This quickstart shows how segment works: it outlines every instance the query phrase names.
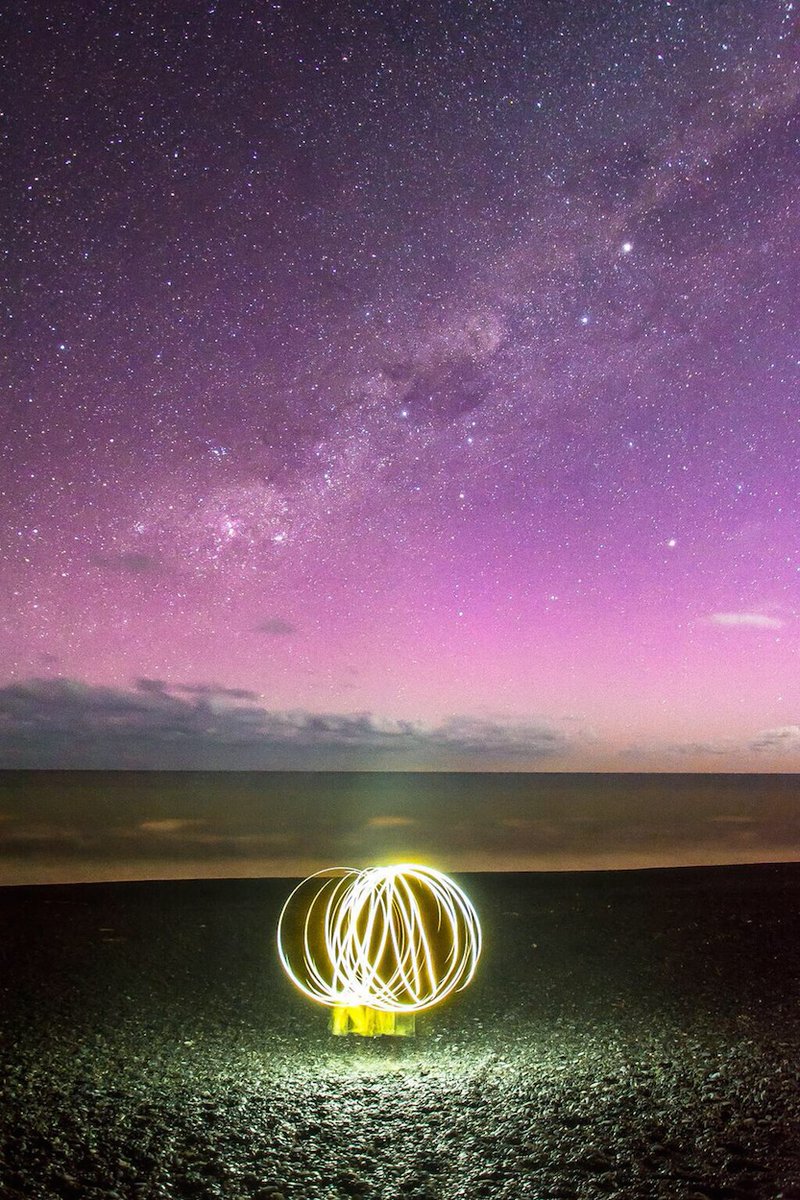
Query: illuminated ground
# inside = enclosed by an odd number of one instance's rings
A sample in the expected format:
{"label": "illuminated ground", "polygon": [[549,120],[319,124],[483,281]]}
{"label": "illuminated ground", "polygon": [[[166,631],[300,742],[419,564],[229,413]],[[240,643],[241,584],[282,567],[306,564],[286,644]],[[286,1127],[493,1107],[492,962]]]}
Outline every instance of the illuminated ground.
{"label": "illuminated ground", "polygon": [[483,876],[464,880],[482,914],[488,947],[476,985],[448,1008],[422,1020],[415,1043],[330,1038],[323,1012],[297,997],[276,964],[270,935],[287,887],[284,882],[189,883],[0,891],[0,977],[5,1097],[0,1114],[2,1200],[72,1197],[83,1200],[170,1197],[313,1200],[364,1195],[385,1200],[590,1197],[689,1199],[800,1197],[800,866],[594,876]]}

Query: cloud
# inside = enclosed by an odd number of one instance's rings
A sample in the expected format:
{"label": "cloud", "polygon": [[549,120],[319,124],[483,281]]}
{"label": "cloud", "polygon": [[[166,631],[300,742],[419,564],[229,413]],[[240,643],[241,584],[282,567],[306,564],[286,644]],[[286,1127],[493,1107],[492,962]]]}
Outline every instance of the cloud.
{"label": "cloud", "polygon": [[754,612],[719,612],[711,614],[707,619],[710,623],[718,626],[732,628],[740,627],[766,629],[779,629],[784,627],[785,623],[782,619],[762,613]]}
{"label": "cloud", "polygon": [[209,698],[226,698],[238,700],[258,700],[258,693],[246,689],[236,688],[229,688],[219,685],[202,683],[196,684],[171,683],[165,680],[143,677],[135,680],[135,687],[139,691],[155,695],[166,695],[170,692],[176,692]]}
{"label": "cloud", "polygon": [[135,680],[135,685],[137,689],[143,692],[155,694],[162,694],[167,692],[168,686],[165,680],[143,677]]}
{"label": "cloud", "polygon": [[[730,769],[742,769],[753,762],[753,753],[763,755],[800,754],[800,726],[785,726],[740,739],[721,739],[716,742],[689,741],[681,743],[655,743],[651,745],[636,744],[620,751],[619,758],[623,761],[638,761],[646,769],[662,769],[664,760],[677,762],[690,760],[717,759],[724,770],[726,759]],[[760,769],[750,765],[749,769]]]}
{"label": "cloud", "polygon": [[239,688],[229,688],[212,684],[176,684],[171,686],[173,690],[191,695],[206,697],[225,697],[237,700],[258,700],[258,693],[250,690]]}
{"label": "cloud", "polygon": [[290,636],[298,633],[299,629],[294,623],[280,616],[267,619],[256,627],[256,631],[267,634],[271,636]]}
{"label": "cloud", "polygon": [[757,752],[766,752],[782,754],[800,754],[800,725],[787,725],[759,733],[750,743],[750,748]]}
{"label": "cloud", "polygon": [[454,716],[429,733],[432,742],[468,753],[473,752],[490,756],[498,754],[504,756],[510,753],[526,755],[534,749],[536,757],[546,757],[565,749],[568,739],[562,731],[544,722],[538,723],[511,722],[463,716]]}
{"label": "cloud", "polygon": [[161,572],[163,564],[156,556],[137,552],[123,552],[117,555],[99,555],[94,558],[94,562],[98,565],[109,569],[134,574],[149,574]]}
{"label": "cloud", "polygon": [[581,742],[580,734],[567,733],[546,721],[514,722],[458,716],[430,727],[416,722],[380,719],[368,713],[346,714],[272,711],[253,703],[255,692],[206,684],[173,684],[144,677],[129,690],[95,686],[68,679],[34,679],[0,688],[0,766],[21,768],[264,769],[457,769],[463,765],[482,766],[526,765],[573,754]]}
{"label": "cloud", "polygon": [[735,742],[729,740],[716,743],[710,742],[691,742],[670,744],[664,747],[660,746],[650,753],[663,753],[671,757],[698,758],[709,756],[727,756],[742,751],[745,747],[737,746]]}

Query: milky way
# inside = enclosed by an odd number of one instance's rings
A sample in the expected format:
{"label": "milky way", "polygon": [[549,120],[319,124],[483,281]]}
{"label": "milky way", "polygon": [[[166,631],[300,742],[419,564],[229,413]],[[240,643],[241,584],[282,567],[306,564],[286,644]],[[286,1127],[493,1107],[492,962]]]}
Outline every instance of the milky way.
{"label": "milky way", "polygon": [[18,81],[5,126],[14,161],[5,206],[13,219],[5,319],[10,336],[0,679],[13,762],[37,764],[36,736],[72,719],[103,731],[146,711],[119,765],[149,765],[148,738],[168,737],[173,719],[222,712],[234,743],[285,726],[351,746],[405,738],[407,765],[430,765],[419,746],[449,745],[453,762],[517,764],[616,769],[795,769],[800,746],[798,603],[800,123],[797,13],[790,2],[316,4],[220,3],[17,5],[5,75]]}

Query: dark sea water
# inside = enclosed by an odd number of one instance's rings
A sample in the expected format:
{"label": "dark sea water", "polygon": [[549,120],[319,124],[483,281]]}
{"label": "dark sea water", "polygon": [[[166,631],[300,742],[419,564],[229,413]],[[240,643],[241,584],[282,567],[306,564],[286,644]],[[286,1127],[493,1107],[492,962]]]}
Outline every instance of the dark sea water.
{"label": "dark sea water", "polygon": [[641,872],[460,876],[482,918],[487,946],[474,985],[452,1002],[420,1018],[415,1041],[333,1039],[324,1012],[297,994],[278,968],[274,938],[277,915],[292,884],[287,880],[213,881],[0,889],[0,1034],[2,1040],[1,1197],[287,1197],[472,1197],[800,1196],[800,1007],[800,865],[759,866]]}

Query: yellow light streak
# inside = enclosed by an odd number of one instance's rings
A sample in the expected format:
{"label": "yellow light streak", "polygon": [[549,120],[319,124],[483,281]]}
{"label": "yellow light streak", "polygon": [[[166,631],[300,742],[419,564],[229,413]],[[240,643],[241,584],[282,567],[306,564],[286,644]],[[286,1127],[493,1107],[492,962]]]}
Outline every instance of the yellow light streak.
{"label": "yellow light streak", "polygon": [[377,1014],[411,1015],[435,1006],[456,990],[462,990],[473,978],[481,950],[481,929],[474,907],[461,889],[447,876],[431,867],[407,863],[363,869],[339,868],[315,873],[295,888],[283,908],[278,925],[278,953],[284,969],[300,991],[310,999],[334,1009],[333,1032],[401,1032],[413,1030],[413,1024],[381,1019]]}

